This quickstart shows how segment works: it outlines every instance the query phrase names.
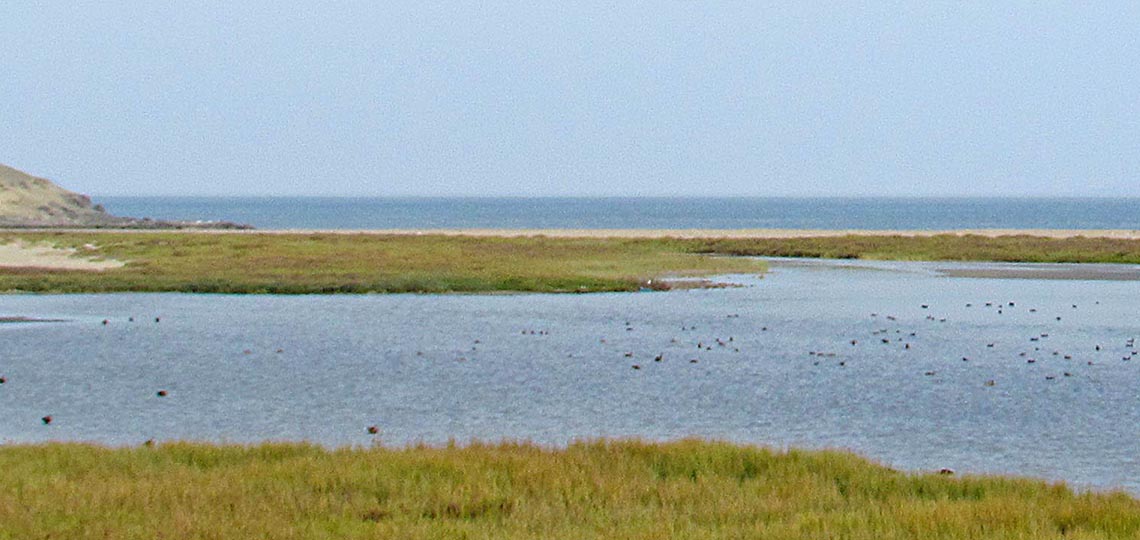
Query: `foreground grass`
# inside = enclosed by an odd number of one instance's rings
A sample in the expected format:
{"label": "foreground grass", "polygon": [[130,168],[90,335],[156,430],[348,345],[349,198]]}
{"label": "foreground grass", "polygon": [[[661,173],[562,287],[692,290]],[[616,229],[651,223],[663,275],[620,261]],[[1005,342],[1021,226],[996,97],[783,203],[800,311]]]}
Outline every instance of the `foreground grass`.
{"label": "foreground grass", "polygon": [[745,538],[959,539],[968,538],[1135,538],[1140,535],[1140,502],[1123,494],[1077,494],[1063,486],[1022,479],[899,473],[843,452],[783,452],[697,440],[655,444],[627,441],[578,443],[557,451],[525,444],[327,450],[305,445],[216,446],[184,443],[125,449],[63,444],[0,447],[0,538]]}
{"label": "foreground grass", "polygon": [[[466,292],[522,291],[527,292],[570,292],[633,291],[645,286],[664,287],[661,277],[761,272],[763,263],[729,255],[952,261],[1140,263],[1140,240],[1093,238],[995,237],[943,235],[921,237],[857,235],[815,238],[659,239],[519,238],[329,234],[198,234],[175,232],[122,233],[118,232],[0,233],[0,243],[19,242],[79,248],[84,252],[126,262],[126,267],[99,272],[34,269],[0,269],[0,291],[61,292],[152,292],[265,293]],[[81,249],[87,244],[98,246],[93,252]]]}
{"label": "foreground grass", "polygon": [[[45,243],[126,262],[126,267],[98,272],[33,269],[0,269],[0,291],[67,292],[163,291],[225,293],[491,292],[496,291],[562,292],[632,291],[646,286],[663,288],[662,277],[761,272],[762,262],[690,253],[684,245],[664,240],[509,238],[464,238],[433,235],[419,236],[322,234],[255,234],[109,233],[0,233],[0,243]],[[94,251],[81,249],[88,244],[99,247]]]}

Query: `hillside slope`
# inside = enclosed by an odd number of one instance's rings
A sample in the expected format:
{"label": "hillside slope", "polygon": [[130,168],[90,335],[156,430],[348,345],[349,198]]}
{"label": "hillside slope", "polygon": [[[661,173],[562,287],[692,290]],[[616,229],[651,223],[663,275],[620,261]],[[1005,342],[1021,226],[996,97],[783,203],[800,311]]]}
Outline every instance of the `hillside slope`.
{"label": "hillside slope", "polygon": [[46,179],[35,177],[5,165],[0,165],[0,226],[113,226],[131,221],[108,214],[99,206],[95,206],[87,196],[66,190]]}
{"label": "hillside slope", "polygon": [[106,212],[100,205],[96,205],[85,195],[69,191],[46,179],[33,176],[13,168],[0,164],[0,228],[36,228],[40,227],[180,229],[184,228],[241,229],[250,227],[229,222],[205,222],[167,221],[114,216]]}

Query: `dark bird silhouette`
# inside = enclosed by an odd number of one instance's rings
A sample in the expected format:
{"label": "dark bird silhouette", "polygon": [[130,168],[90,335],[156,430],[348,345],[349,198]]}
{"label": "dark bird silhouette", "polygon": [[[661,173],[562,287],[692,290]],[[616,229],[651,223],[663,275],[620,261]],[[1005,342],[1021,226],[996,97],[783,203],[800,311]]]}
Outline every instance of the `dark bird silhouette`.
{"label": "dark bird silhouette", "polygon": [[157,397],[166,397],[168,394],[169,393],[165,390],[160,390],[156,392]]}
{"label": "dark bird silhouette", "polygon": [[52,423],[53,419],[52,415],[49,415],[42,417],[42,421],[44,425],[48,425]]}
{"label": "dark bird silhouette", "polygon": [[379,433],[379,429],[376,425],[372,425],[367,428],[367,433],[373,435],[375,435]]}

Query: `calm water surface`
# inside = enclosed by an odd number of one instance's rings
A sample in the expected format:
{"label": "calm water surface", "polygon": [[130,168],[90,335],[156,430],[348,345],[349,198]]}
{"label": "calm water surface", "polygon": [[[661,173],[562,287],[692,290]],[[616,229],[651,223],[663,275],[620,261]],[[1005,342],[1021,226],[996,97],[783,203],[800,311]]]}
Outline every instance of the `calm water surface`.
{"label": "calm water surface", "polygon": [[[973,279],[943,277],[932,263],[777,262],[766,277],[735,276],[741,288],[662,293],[482,296],[392,295],[358,296],[226,296],[159,294],[0,296],[0,315],[63,318],[69,322],[0,324],[0,426],[0,441],[72,440],[135,445],[149,438],[224,441],[307,440],[329,445],[371,444],[366,426],[379,425],[383,443],[514,438],[558,445],[579,437],[634,436],[657,439],[697,436],[776,446],[849,448],[895,467],[1026,474],[1100,488],[1123,487],[1140,494],[1140,363],[1128,341],[1139,334],[1137,282]],[[56,419],[49,427],[39,421],[47,413]]]}
{"label": "calm water surface", "polygon": [[762,228],[819,229],[891,229],[928,230],[992,228],[1097,229],[1140,229],[1140,198],[766,198],[759,197],[709,198],[445,198],[209,197],[97,197],[112,213],[127,216],[185,220],[229,220],[269,229],[565,228],[582,229],[751,229]]}

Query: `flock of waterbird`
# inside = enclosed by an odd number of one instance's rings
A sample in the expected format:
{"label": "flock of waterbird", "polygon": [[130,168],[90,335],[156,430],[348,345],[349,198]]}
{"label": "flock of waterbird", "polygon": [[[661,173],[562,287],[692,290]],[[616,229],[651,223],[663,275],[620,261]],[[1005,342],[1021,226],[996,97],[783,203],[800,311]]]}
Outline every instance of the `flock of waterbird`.
{"label": "flock of waterbird", "polygon": [[[1049,332],[1041,332],[1029,336],[1025,346],[1016,355],[1028,364],[1036,364],[1039,358],[1047,356],[1058,357],[1066,361],[1072,361],[1079,352],[1057,349],[1043,348],[1044,341],[1051,336]],[[990,301],[978,306],[972,303],[964,304],[967,309],[979,307],[989,310],[997,315],[1004,315],[1018,308],[1018,304],[1012,301],[1006,302],[994,302]],[[1125,352],[1122,361],[1129,361],[1139,352],[1135,350],[1135,338],[1127,338],[1123,345]],[[1100,353],[1108,349],[1098,342],[1090,346],[1088,351],[1082,351],[1090,358],[1084,361],[1088,365],[1094,365],[1100,358],[1092,359],[1091,353]],[[945,323],[947,319],[926,315],[925,320]],[[1056,380],[1058,376],[1054,373],[1043,374],[1044,380]],[[989,379],[984,382],[985,387],[997,386],[995,379]],[[1062,377],[1073,377],[1073,371],[1066,370],[1061,372]],[[998,345],[994,342],[986,342],[985,349],[993,349]],[[1037,308],[1029,308],[1024,311],[1029,314],[1039,313]],[[923,375],[930,376],[937,375],[937,371],[925,371]],[[1057,322],[1063,321],[1063,316],[1057,315],[1051,318]],[[875,334],[887,334],[889,329],[879,329]],[[962,356],[960,361],[967,362],[972,361],[969,356]],[[884,318],[893,322],[898,318],[889,315]],[[881,338],[882,343],[889,344],[890,338]],[[925,310],[930,309],[930,305],[922,304],[921,309]],[[1080,307],[1076,304],[1072,304],[1070,308],[1075,311]],[[904,349],[910,350],[910,343],[904,343]],[[878,314],[872,312],[871,317],[876,318]],[[908,335],[914,337],[916,333],[912,332]],[[857,343],[852,339],[852,345]]]}
{"label": "flock of waterbird", "polygon": [[[1028,331],[1019,343],[1000,343],[985,339],[980,357],[968,353],[951,359],[963,362],[986,359],[1009,360],[1042,365],[1047,357],[1060,361],[1048,363],[1051,368],[1034,372],[1048,382],[1075,376],[1078,365],[1092,366],[1099,362],[1114,361],[1128,362],[1140,355],[1134,336],[1110,343],[1092,342],[1073,347],[1047,347],[1051,337],[1065,329],[1059,324],[1066,316],[1059,310],[1046,317],[1038,307],[1020,307],[1017,301],[988,301],[976,303],[970,302],[964,304],[965,309],[984,310],[995,316],[1011,316],[1019,310],[1037,317],[1033,324],[1025,325]],[[914,324],[909,325],[895,314],[869,313],[869,319],[887,324],[875,324],[868,334],[850,337],[844,341],[846,350],[833,347],[808,350],[806,354],[814,367],[834,366],[845,369],[852,360],[877,356],[883,347],[895,347],[901,355],[931,354],[919,346],[922,329]],[[691,364],[701,362],[700,353],[717,350],[741,351],[741,341],[729,336],[707,338],[694,341],[697,354],[683,355]],[[663,362],[666,355],[661,353],[625,351],[624,358],[652,357],[655,363]],[[921,321],[930,324],[948,323],[948,316],[926,314]],[[960,342],[984,339],[980,334],[958,335]],[[921,375],[935,378],[941,373],[936,369],[921,368]],[[987,378],[980,382],[984,388],[998,386],[998,378]],[[933,305],[924,303],[914,306],[930,314],[937,310]],[[631,363],[632,370],[640,371],[647,366],[647,362]],[[1080,310],[1079,304],[1069,304],[1062,309],[1073,311]],[[698,330],[696,325],[684,325],[682,331]],[[759,326],[759,332],[768,332],[769,326]],[[866,346],[879,347],[879,351],[865,350]],[[633,327],[626,321],[626,331],[632,331]],[[933,354],[947,356],[944,349]],[[734,312],[726,318],[740,318]],[[679,343],[674,337],[670,344]]]}
{"label": "flock of waterbird", "polygon": [[[831,365],[842,368],[848,366],[848,361],[859,356],[852,352],[863,346],[895,347],[904,354],[917,354],[918,348],[911,345],[917,344],[920,330],[906,326],[899,316],[891,314],[869,313],[870,320],[886,322],[877,326],[867,335],[850,337],[841,342],[848,348],[846,352],[819,349],[806,351],[806,355],[811,358],[812,366]],[[1083,351],[1068,351],[1043,346],[1051,336],[1049,332],[1037,331],[1025,338],[1024,346],[1016,354],[1016,358],[1032,365],[1047,356],[1066,361],[1063,371],[1042,374],[1046,380],[1057,380],[1058,376],[1071,377],[1080,361],[1090,365],[1103,360],[1107,354],[1118,353],[1120,361],[1129,362],[1139,354],[1134,336],[1126,338],[1119,344],[1090,343]],[[633,359],[632,370],[641,371],[649,365],[666,363],[668,357],[679,356],[689,364],[700,364],[703,355],[713,351],[741,353],[741,341],[734,336],[716,336],[684,339],[684,334],[698,333],[698,324],[681,325],[682,338],[674,337],[669,340],[669,352],[657,351],[640,353],[630,350],[622,351],[622,358]],[[989,301],[980,303],[967,303],[963,306],[968,309],[983,309],[997,315],[1010,314],[1019,308],[1030,314],[1040,313],[1037,307],[1023,308],[1013,301],[1002,302]],[[551,329],[524,329],[519,332],[525,336],[550,336]],[[947,317],[926,314],[924,321],[931,324],[947,323]],[[375,436],[382,430],[376,425],[369,425],[364,429],[367,434]],[[153,395],[157,398],[166,398],[171,394],[165,389],[157,389]],[[55,419],[50,413],[41,417],[42,425],[51,425]],[[628,319],[623,326],[625,332],[630,333],[637,329]],[[751,327],[754,332],[769,333],[769,325]],[[939,371],[926,369],[921,374],[930,377],[937,376]],[[476,338],[469,351],[476,351],[483,341]],[[982,384],[987,387],[997,386],[996,379],[988,379]],[[612,347],[610,340],[604,337],[598,339],[601,345]],[[0,372],[0,385],[10,384],[8,378]],[[931,304],[919,304],[921,310],[933,312]],[[985,349],[995,349],[997,342],[985,342]],[[728,319],[739,319],[741,314],[734,313],[723,316]],[[468,355],[457,355],[455,359],[462,362],[468,360]],[[1062,314],[1051,317],[1052,322],[1063,321]],[[101,324],[106,327],[112,324],[111,319],[102,319]],[[974,359],[969,356],[961,356],[960,362],[968,362]],[[242,349],[244,355],[253,354],[251,349]],[[1079,306],[1073,303],[1069,309],[1078,310]],[[159,317],[154,317],[155,325],[163,320]],[[134,323],[135,317],[128,317],[127,322]],[[279,354],[285,351],[278,347],[274,352]],[[423,351],[417,351],[416,356],[424,356]],[[689,354],[676,352],[689,349]],[[147,440],[146,445],[152,445],[154,440]],[[573,352],[567,356],[575,357]]]}

